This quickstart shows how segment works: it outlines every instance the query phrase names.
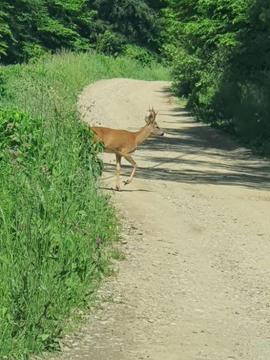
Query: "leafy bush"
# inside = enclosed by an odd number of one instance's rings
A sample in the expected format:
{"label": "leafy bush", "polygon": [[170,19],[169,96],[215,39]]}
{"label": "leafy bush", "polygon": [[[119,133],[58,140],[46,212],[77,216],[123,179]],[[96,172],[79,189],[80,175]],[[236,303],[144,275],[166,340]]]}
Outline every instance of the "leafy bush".
{"label": "leafy bush", "polygon": [[46,56],[47,52],[45,48],[38,44],[33,43],[29,42],[26,42],[23,47],[24,59],[24,61],[28,61],[31,60],[32,62],[37,60],[45,56]]}
{"label": "leafy bush", "polygon": [[[115,217],[106,199],[97,193],[94,179],[101,173],[101,164],[96,156],[99,149],[92,147],[91,138],[88,128],[88,140],[86,136],[86,129],[78,124],[75,126],[76,117],[65,119],[59,114],[55,114],[55,119],[59,124],[43,119],[36,120],[27,114],[12,110],[2,110],[0,115],[1,125],[0,151],[1,171],[0,200],[1,204],[0,229],[1,244],[0,257],[0,281],[1,285],[0,298],[1,307],[0,316],[0,355],[22,356],[32,351],[57,348],[57,342],[62,329],[61,320],[74,305],[83,301],[89,291],[93,291],[107,266],[106,256],[99,257],[95,241],[96,237],[102,239],[102,246],[115,237]],[[68,138],[70,142],[70,147],[66,142]]]}
{"label": "leafy bush", "polygon": [[25,160],[29,161],[37,156],[38,145],[40,138],[40,132],[41,122],[34,120],[29,116],[19,111],[14,110],[0,109],[0,161],[5,159],[9,161],[11,157],[14,161],[21,162]]}
{"label": "leafy bush", "polygon": [[2,97],[6,95],[6,77],[4,72],[2,70],[1,72],[1,67],[0,70],[0,101]]}
{"label": "leafy bush", "polygon": [[97,51],[105,54],[115,56],[119,55],[122,51],[124,43],[125,42],[123,37],[118,34],[112,32],[107,30],[104,34],[99,35],[98,40],[97,38],[97,43],[96,47]]}
{"label": "leafy bush", "polygon": [[157,59],[147,50],[143,48],[133,45],[129,45],[126,45],[123,52],[124,56],[125,56],[140,63],[144,66],[149,66],[153,64]]}
{"label": "leafy bush", "polygon": [[188,54],[185,50],[179,49],[174,55],[174,63],[172,69],[174,79],[174,83],[173,85],[175,92],[182,96],[187,96],[192,93],[195,88],[198,84],[200,77],[200,67],[201,69],[200,59],[193,55]]}

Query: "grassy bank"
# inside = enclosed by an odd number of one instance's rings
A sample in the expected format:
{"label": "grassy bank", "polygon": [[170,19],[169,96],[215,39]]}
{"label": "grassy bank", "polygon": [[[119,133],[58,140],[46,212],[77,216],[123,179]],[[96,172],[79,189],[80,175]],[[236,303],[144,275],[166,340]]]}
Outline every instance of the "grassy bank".
{"label": "grassy bank", "polygon": [[92,145],[89,131],[79,122],[76,110],[77,96],[84,86],[101,78],[126,77],[148,80],[160,80],[169,78],[163,67],[143,68],[139,63],[123,58],[114,59],[100,55],[66,53],[44,59],[34,64],[13,66],[0,68],[0,106],[0,169],[1,173],[0,196],[0,359],[27,359],[29,354],[49,350],[57,349],[63,326],[64,319],[69,315],[72,309],[84,306],[102,278],[108,272],[110,253],[110,245],[117,237],[117,223],[115,215],[106,197],[98,193],[96,183],[102,169],[102,165],[97,158],[99,148]]}

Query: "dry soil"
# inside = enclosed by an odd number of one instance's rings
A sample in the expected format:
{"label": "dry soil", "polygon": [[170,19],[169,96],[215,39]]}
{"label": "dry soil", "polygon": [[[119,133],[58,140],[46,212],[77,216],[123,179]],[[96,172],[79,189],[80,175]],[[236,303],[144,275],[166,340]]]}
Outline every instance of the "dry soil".
{"label": "dry soil", "polygon": [[[54,358],[69,360],[134,360],[140,359],[163,360],[223,360],[227,359],[270,360],[270,185],[270,162],[256,157],[223,134],[195,121],[177,102],[170,94],[168,82],[149,82],[123,79],[101,80],[86,88],[79,99],[80,110],[85,120],[91,124],[133,130],[143,127],[146,110],[152,104],[159,112],[158,123],[166,131],[166,137],[147,140],[133,156],[139,166],[134,181],[120,192],[109,191],[123,221],[123,250],[127,259],[119,263],[119,274],[105,283],[100,291],[102,302],[98,310],[89,317],[79,332],[65,339],[63,354]],[[108,189],[115,184],[115,162],[114,155],[105,154],[105,171],[101,187]],[[123,163],[123,181],[131,170],[130,165]]]}

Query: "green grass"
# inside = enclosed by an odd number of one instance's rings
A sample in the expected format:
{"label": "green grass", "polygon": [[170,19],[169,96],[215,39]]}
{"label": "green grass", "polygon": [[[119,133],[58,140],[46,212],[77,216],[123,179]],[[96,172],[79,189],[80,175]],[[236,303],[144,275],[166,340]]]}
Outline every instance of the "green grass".
{"label": "green grass", "polygon": [[102,167],[97,157],[100,147],[92,144],[90,132],[79,122],[76,107],[77,96],[85,85],[103,78],[125,77],[149,80],[168,80],[168,71],[158,65],[151,68],[142,67],[139,63],[123,58],[115,59],[101,55],[65,53],[49,57],[34,64],[0,67],[0,169],[1,173],[0,192],[0,359],[27,359],[31,353],[38,353],[57,349],[65,321],[73,309],[85,306],[96,289],[102,277],[108,273],[111,257],[115,257],[112,242],[117,239],[118,231],[117,219],[108,199],[97,190],[97,183]]}

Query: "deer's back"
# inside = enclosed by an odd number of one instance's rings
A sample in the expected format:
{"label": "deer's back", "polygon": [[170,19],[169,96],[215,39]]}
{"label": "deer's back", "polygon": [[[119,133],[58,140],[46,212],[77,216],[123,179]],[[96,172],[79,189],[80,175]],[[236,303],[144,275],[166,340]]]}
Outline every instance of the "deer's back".
{"label": "deer's back", "polygon": [[95,134],[97,139],[102,141],[104,144],[106,150],[107,150],[126,153],[132,152],[135,150],[136,146],[136,140],[135,133],[130,132],[126,130],[113,129],[109,128],[101,127],[92,127],[92,129]]}

